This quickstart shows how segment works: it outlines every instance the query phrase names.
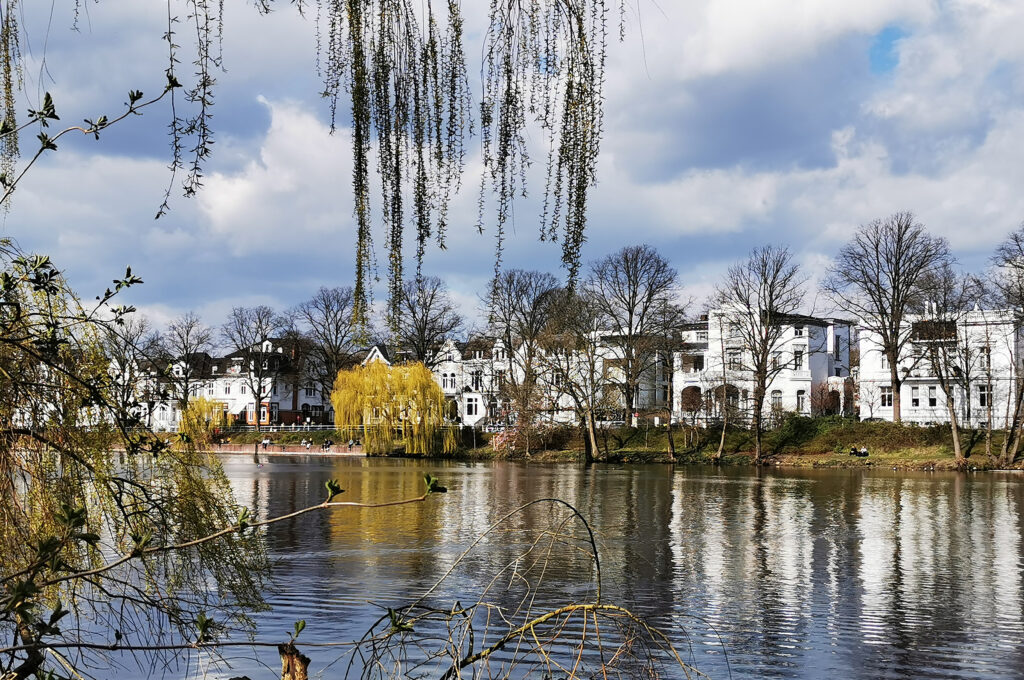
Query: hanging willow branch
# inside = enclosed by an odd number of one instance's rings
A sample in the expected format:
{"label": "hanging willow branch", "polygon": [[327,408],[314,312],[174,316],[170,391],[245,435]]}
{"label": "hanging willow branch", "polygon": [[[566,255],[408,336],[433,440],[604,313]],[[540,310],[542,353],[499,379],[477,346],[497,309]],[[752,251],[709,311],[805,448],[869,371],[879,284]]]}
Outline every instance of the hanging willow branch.
{"label": "hanging willow branch", "polygon": [[[317,63],[334,130],[342,107],[348,104],[353,147],[353,201],[356,226],[354,319],[365,328],[370,311],[371,283],[376,274],[373,250],[371,165],[375,164],[387,262],[390,319],[398,317],[406,247],[415,250],[417,276],[428,245],[446,246],[450,199],[459,190],[466,157],[465,141],[475,128],[465,51],[463,17],[459,0],[317,0]],[[496,269],[500,268],[504,241],[516,198],[526,195],[530,153],[527,130],[534,124],[544,132],[547,154],[543,207],[538,220],[541,241],[562,241],[562,258],[571,288],[577,277],[586,222],[587,192],[593,186],[603,124],[602,108],[609,5],[619,4],[620,37],[626,0],[489,0],[488,24],[482,33],[480,124],[483,169],[476,229],[493,226],[496,240]],[[222,0],[168,0],[168,79],[177,79],[180,48],[174,39],[180,15],[191,39],[193,73],[183,92],[189,112],[178,113],[178,102],[171,102],[172,174],[184,169],[182,188],[190,196],[202,186],[203,168],[213,148],[211,118],[217,70],[221,68]],[[19,26],[16,21],[22,0],[0,0],[5,115],[13,122],[18,63]],[[2,152],[8,164],[17,156],[17,137],[9,137]],[[282,0],[257,0],[257,10],[268,13]],[[303,13],[310,2],[289,0]]]}

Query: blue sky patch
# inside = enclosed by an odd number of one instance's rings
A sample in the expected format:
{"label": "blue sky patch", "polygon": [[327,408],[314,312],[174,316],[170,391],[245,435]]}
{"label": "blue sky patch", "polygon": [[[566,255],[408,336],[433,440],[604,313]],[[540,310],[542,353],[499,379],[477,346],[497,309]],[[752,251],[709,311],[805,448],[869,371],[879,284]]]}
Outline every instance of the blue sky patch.
{"label": "blue sky patch", "polygon": [[869,51],[870,71],[877,75],[882,75],[893,71],[898,64],[899,58],[895,43],[909,34],[898,26],[889,25],[873,36],[872,42]]}

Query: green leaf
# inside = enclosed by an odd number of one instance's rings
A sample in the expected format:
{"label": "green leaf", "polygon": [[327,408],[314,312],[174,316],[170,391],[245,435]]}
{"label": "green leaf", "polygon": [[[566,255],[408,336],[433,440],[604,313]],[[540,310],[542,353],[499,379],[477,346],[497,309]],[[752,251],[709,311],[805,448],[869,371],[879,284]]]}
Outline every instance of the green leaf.
{"label": "green leaf", "polygon": [[37,136],[41,144],[42,150],[57,150],[57,146],[53,141],[46,133],[40,132]]}
{"label": "green leaf", "polygon": [[428,473],[424,473],[424,480],[427,487],[427,494],[434,493],[447,493],[447,488],[439,485],[439,480]]}
{"label": "green leaf", "polygon": [[328,497],[326,502],[329,503],[338,495],[344,492],[337,480],[331,479],[324,483],[328,493]]}
{"label": "green leaf", "polygon": [[294,631],[291,637],[293,641],[295,640],[304,629],[306,625],[305,620],[297,620],[294,624]]}

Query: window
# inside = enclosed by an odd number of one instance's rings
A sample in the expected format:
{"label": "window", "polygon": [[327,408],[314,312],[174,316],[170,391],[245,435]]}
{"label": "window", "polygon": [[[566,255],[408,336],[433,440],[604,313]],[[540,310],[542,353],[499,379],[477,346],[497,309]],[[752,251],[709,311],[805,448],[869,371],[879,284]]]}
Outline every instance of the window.
{"label": "window", "polygon": [[484,358],[484,354],[483,350],[474,350],[472,354],[472,358],[476,359],[480,359]]}
{"label": "window", "polygon": [[793,366],[794,370],[804,370],[804,349],[795,349],[794,352]]}
{"label": "window", "polygon": [[880,365],[883,370],[888,370],[889,366],[888,357],[883,354],[880,359]]}
{"label": "window", "polygon": [[245,385],[241,385],[240,388],[240,394],[244,395],[247,394],[247,386]]}
{"label": "window", "polygon": [[891,386],[885,386],[881,388],[881,407],[893,407],[893,392]]}
{"label": "window", "polygon": [[661,385],[661,402],[667,403],[670,399],[670,391],[668,385]]}
{"label": "window", "polygon": [[771,405],[772,409],[778,410],[782,408],[782,392],[779,390],[773,390],[771,393]]}
{"label": "window", "polygon": [[795,336],[799,337],[804,335],[804,327],[802,326],[795,326],[794,329],[794,336]]}
{"label": "window", "polygon": [[991,351],[988,346],[980,348],[979,361],[981,369],[987,371],[991,368]]}
{"label": "window", "polygon": [[934,386],[928,386],[928,405],[931,407],[935,407],[937,404],[937,388]]}
{"label": "window", "polygon": [[734,350],[728,350],[727,355],[727,368],[730,370],[742,370],[741,355],[740,350],[732,349]]}
{"label": "window", "polygon": [[230,384],[226,384],[225,386],[224,384],[224,395],[230,395],[231,393],[231,388]]}
{"label": "window", "polygon": [[911,387],[911,407],[920,407],[919,389],[918,387]]}
{"label": "window", "polygon": [[782,363],[782,352],[773,352],[771,360],[771,366],[773,370],[778,369]]}
{"label": "window", "polygon": [[272,387],[272,394],[276,396],[278,393],[278,386],[275,382]]}
{"label": "window", "polygon": [[796,406],[797,412],[803,413],[805,410],[806,394],[805,390],[798,390],[796,394]]}
{"label": "window", "polygon": [[465,411],[467,416],[473,416],[478,415],[479,403],[479,399],[476,397],[468,397],[466,400],[466,407]]}
{"label": "window", "polygon": [[471,374],[471,383],[473,391],[480,391],[482,388],[483,379],[482,381],[482,370],[474,370]]}
{"label": "window", "polygon": [[835,375],[835,377],[842,377],[842,369],[837,367],[834,371]]}
{"label": "window", "polygon": [[978,402],[979,406],[985,407],[990,405],[991,394],[989,385],[979,385],[978,390]]}
{"label": "window", "polygon": [[708,330],[698,330],[696,336],[697,342],[708,342]]}
{"label": "window", "polygon": [[312,386],[307,386],[305,389],[305,396],[307,397],[311,397],[315,396],[315,388]]}
{"label": "window", "polygon": [[703,371],[704,369],[704,355],[700,355],[693,357],[693,365],[692,369],[694,372]]}
{"label": "window", "polygon": [[214,387],[215,386],[211,385],[207,388],[207,395],[209,396],[213,396],[214,394]]}
{"label": "window", "polygon": [[838,362],[841,358],[841,338],[837,334],[834,338],[834,359]]}

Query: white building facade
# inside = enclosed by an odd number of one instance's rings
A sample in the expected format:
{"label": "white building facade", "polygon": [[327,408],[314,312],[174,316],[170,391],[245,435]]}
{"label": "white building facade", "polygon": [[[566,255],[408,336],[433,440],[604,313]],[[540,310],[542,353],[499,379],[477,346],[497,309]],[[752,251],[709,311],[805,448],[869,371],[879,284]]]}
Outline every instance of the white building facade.
{"label": "white building facade", "polygon": [[[1024,338],[1013,310],[985,310],[975,309],[952,321],[941,321],[925,316],[914,315],[905,321],[905,331],[910,337],[897,368],[904,381],[900,387],[901,421],[922,425],[948,423],[950,419],[947,399],[951,399],[961,426],[987,427],[991,418],[992,428],[1009,427],[1019,377]],[[878,334],[863,327],[860,331],[859,407],[861,419],[875,418],[892,421],[894,396],[889,363],[882,352]],[[946,378],[949,394],[945,394],[932,360],[938,355],[942,363],[937,367]]]}
{"label": "white building facade", "polygon": [[[844,320],[792,315],[786,319],[778,341],[772,351],[772,371],[774,375],[766,390],[763,412],[769,416],[790,413],[804,415],[851,414],[853,406],[850,355],[852,324]],[[687,326],[682,333],[682,349],[674,354],[673,421],[703,426],[728,414],[738,425],[747,422],[753,409],[754,384],[751,355],[738,328],[729,321],[729,315],[721,310],[712,310],[699,321]]]}

